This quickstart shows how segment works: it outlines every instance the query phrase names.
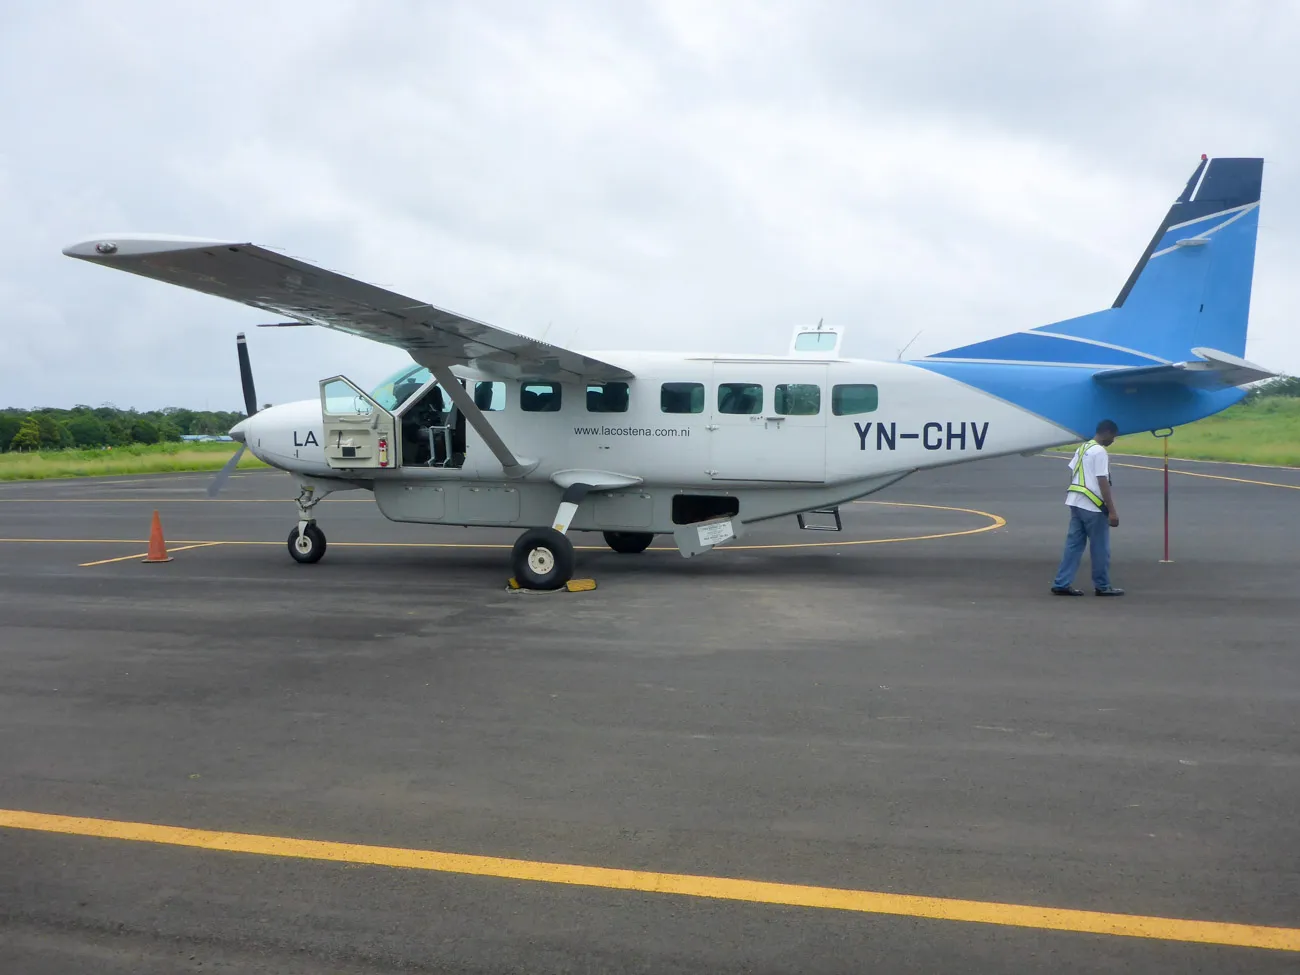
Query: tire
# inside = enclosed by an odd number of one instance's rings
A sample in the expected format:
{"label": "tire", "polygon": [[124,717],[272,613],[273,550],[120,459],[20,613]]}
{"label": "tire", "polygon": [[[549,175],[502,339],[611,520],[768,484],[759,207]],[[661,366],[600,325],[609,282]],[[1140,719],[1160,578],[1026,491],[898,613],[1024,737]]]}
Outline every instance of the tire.
{"label": "tire", "polygon": [[319,561],[325,553],[326,547],[326,539],[324,533],[313,523],[308,523],[303,536],[303,546],[299,546],[299,532],[297,526],[293,529],[288,537],[287,544],[290,555],[299,563],[314,563]]}
{"label": "tire", "polygon": [[515,543],[512,553],[512,566],[514,577],[521,587],[528,589],[551,590],[562,588],[572,577],[575,563],[574,549],[568,538],[553,528],[534,528],[524,533]]}
{"label": "tire", "polygon": [[607,531],[602,533],[607,544],[613,551],[624,554],[638,554],[644,551],[651,543],[654,537],[653,533]]}

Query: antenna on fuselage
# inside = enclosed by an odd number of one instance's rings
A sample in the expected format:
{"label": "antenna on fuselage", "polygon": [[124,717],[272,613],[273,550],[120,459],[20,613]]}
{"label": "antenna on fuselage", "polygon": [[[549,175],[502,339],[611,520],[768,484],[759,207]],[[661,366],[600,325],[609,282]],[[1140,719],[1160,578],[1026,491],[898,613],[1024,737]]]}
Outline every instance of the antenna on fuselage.
{"label": "antenna on fuselage", "polygon": [[897,359],[901,361],[904,353],[919,337],[923,333],[923,329],[918,331],[908,343],[898,351]]}

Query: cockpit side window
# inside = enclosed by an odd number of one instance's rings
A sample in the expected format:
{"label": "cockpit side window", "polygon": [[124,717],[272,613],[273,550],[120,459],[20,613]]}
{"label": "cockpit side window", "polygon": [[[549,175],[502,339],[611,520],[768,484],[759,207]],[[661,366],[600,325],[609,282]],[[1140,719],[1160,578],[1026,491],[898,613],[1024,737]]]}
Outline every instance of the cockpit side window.
{"label": "cockpit side window", "polygon": [[429,368],[417,365],[409,365],[390,376],[382,383],[370,392],[370,396],[383,408],[394,413],[417,391],[431,380]]}

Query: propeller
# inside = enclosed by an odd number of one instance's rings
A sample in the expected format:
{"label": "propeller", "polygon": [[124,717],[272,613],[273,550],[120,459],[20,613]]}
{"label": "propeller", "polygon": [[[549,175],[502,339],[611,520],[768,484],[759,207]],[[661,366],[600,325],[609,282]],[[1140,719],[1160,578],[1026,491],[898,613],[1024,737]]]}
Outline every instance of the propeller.
{"label": "propeller", "polygon": [[245,335],[242,331],[237,336],[237,350],[246,419],[232,429],[231,435],[241,444],[231,457],[212,479],[207,490],[208,498],[216,497],[224,487],[227,481],[239,463],[246,448],[245,435],[238,428],[257,412],[257,400]]}

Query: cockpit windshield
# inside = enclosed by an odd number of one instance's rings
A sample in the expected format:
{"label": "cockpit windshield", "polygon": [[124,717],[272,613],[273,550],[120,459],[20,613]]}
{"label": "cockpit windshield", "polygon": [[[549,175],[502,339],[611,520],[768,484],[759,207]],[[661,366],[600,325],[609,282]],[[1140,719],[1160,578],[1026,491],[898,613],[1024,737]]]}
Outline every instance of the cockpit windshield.
{"label": "cockpit windshield", "polygon": [[417,364],[407,366],[387,378],[369,394],[386,411],[395,412],[408,399],[431,379],[430,369]]}

